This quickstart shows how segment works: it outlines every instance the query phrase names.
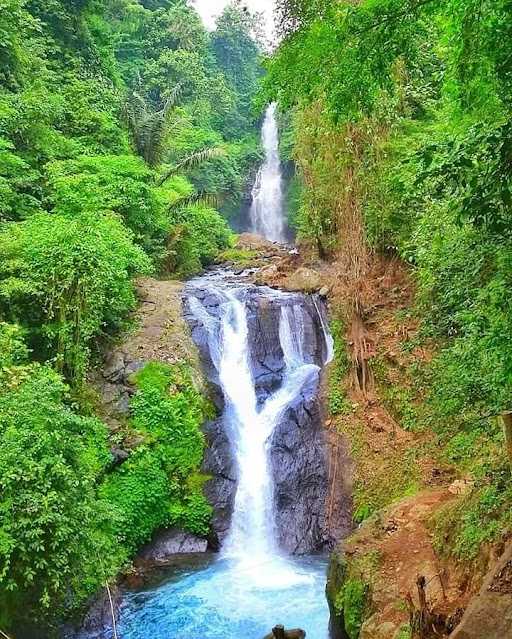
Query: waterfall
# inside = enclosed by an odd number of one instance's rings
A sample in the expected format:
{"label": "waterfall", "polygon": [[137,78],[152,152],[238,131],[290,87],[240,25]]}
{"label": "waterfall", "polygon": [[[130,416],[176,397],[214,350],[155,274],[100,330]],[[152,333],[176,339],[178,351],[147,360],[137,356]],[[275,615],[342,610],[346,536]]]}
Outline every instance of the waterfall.
{"label": "waterfall", "polygon": [[[279,575],[279,583],[292,577],[286,567],[276,542],[273,490],[268,447],[273,433],[289,406],[300,399],[307,383],[318,384],[320,368],[305,343],[311,333],[311,321],[319,321],[307,313],[301,300],[296,295],[267,290],[274,304],[278,305],[278,346],[282,352],[281,384],[275,391],[259,402],[256,384],[252,370],[252,357],[248,321],[247,288],[227,284],[220,289],[217,281],[204,297],[210,305],[213,296],[222,297],[215,306],[207,306],[192,295],[189,299],[189,307],[196,320],[206,332],[209,351],[224,398],[224,430],[229,433],[238,469],[238,482],[230,530],[222,550],[222,555],[246,567],[266,566],[265,575],[272,571],[274,581]],[[315,302],[314,307],[323,323],[321,312]],[[330,356],[329,343],[325,348]]]}
{"label": "waterfall", "polygon": [[[306,630],[309,639],[328,639],[329,609],[325,596],[326,562],[320,557],[306,556],[326,548],[325,507],[328,490],[328,472],[318,399],[319,371],[332,352],[325,340],[324,308],[315,297],[255,286],[220,270],[189,282],[184,297],[185,314],[208,376],[214,386],[216,403],[224,408],[222,416],[204,426],[208,444],[203,470],[210,478],[204,490],[213,498],[212,534],[221,542],[221,553],[213,560],[209,555],[187,558],[182,568],[156,587],[124,595],[121,633],[124,639],[184,639],[200,637],[204,639],[259,639],[278,623]],[[219,528],[214,524],[217,514],[221,519]]]}
{"label": "waterfall", "polygon": [[262,143],[265,153],[265,160],[258,174],[252,193],[252,205],[250,211],[251,230],[269,240],[284,243],[286,242],[286,226],[283,207],[282,181],[281,164],[279,154],[279,140],[276,116],[276,104],[271,104],[267,109],[262,129]]}

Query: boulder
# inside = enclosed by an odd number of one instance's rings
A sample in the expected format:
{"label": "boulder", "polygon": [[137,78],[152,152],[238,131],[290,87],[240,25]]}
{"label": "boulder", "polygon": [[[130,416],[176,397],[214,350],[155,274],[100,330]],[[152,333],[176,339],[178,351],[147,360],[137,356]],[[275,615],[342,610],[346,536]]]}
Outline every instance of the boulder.
{"label": "boulder", "polygon": [[304,267],[300,267],[285,279],[284,289],[291,291],[301,291],[307,293],[313,293],[323,288],[322,277],[318,272],[312,269]]}
{"label": "boulder", "polygon": [[165,564],[172,563],[177,555],[181,555],[205,553],[208,545],[207,540],[196,536],[192,534],[176,528],[172,528],[158,533],[150,543],[143,547],[138,556],[143,561],[156,564]]}
{"label": "boulder", "polygon": [[470,603],[460,623],[450,636],[454,639],[504,639],[512,636],[512,543],[510,543],[502,556],[488,573],[478,594]]}
{"label": "boulder", "polygon": [[329,485],[327,456],[319,402],[317,396],[319,379],[318,374],[311,378],[302,395],[288,411],[275,430],[271,438],[270,457],[274,486],[275,516],[279,545],[289,553],[301,555],[332,548],[336,540],[331,535],[326,519],[326,507]]}
{"label": "boulder", "polygon": [[297,629],[285,630],[284,626],[280,625],[274,627],[271,633],[267,635],[264,639],[305,639],[306,635],[305,631],[301,629]]}
{"label": "boulder", "polygon": [[103,371],[103,377],[108,380],[112,382],[117,382],[122,378],[124,370],[125,364],[125,353],[122,351],[115,351],[108,356],[105,367]]}

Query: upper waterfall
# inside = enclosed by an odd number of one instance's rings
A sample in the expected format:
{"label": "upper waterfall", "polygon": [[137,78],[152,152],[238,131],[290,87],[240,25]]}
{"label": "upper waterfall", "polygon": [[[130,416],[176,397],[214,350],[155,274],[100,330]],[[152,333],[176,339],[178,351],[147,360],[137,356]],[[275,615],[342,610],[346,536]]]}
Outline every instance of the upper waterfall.
{"label": "upper waterfall", "polygon": [[262,143],[265,153],[265,160],[258,174],[252,193],[252,202],[250,213],[251,230],[269,240],[283,243],[287,242],[286,233],[286,224],[283,203],[283,183],[279,150],[279,136],[276,116],[277,106],[274,102],[267,109],[262,129]]}

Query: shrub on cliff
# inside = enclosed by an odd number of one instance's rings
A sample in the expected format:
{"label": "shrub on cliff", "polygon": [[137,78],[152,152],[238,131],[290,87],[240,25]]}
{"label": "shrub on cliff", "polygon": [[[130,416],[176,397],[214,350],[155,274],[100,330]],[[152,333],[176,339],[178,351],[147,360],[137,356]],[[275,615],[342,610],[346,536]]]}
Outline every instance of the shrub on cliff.
{"label": "shrub on cliff", "polygon": [[0,233],[0,313],[26,327],[32,345],[39,356],[53,358],[58,369],[64,372],[69,379],[80,381],[85,373],[92,340],[109,328],[117,327],[136,303],[131,278],[135,273],[149,270],[150,264],[143,252],[133,244],[131,235],[116,216],[105,214],[85,213],[71,219],[64,216],[41,213],[32,216],[22,223],[6,225]]}
{"label": "shrub on cliff", "polygon": [[[97,419],[80,417],[67,404],[67,388],[58,374],[45,366],[21,364],[17,346],[8,364],[2,368],[0,396],[0,603],[0,622],[3,628],[15,627],[19,631],[34,624],[45,631],[56,616],[85,601],[116,568],[116,550],[108,533],[108,517],[105,508],[96,498],[95,484],[110,457],[106,443],[106,429]],[[5,337],[5,326],[0,332]]]}
{"label": "shrub on cliff", "polygon": [[101,496],[111,505],[114,516],[114,526],[118,540],[130,553],[149,539],[154,531],[163,526],[179,525],[197,534],[204,534],[208,531],[211,509],[202,493],[203,478],[199,473],[205,442],[200,428],[210,412],[210,407],[194,388],[190,375],[186,367],[170,366],[154,362],[147,365],[135,378],[139,390],[132,401],[133,420],[132,425],[144,440],[127,462],[107,477],[100,490]]}

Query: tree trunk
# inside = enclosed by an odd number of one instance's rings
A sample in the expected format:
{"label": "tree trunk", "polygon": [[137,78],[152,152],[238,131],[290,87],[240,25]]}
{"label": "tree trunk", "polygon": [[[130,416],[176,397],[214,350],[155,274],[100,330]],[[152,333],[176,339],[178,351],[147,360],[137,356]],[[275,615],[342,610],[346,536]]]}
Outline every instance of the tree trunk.
{"label": "tree trunk", "polygon": [[275,638],[276,639],[285,639],[285,631],[284,626],[280,625],[279,625],[273,628],[273,634]]}

